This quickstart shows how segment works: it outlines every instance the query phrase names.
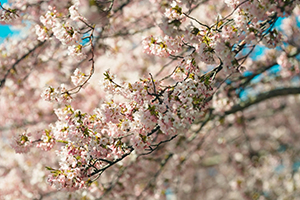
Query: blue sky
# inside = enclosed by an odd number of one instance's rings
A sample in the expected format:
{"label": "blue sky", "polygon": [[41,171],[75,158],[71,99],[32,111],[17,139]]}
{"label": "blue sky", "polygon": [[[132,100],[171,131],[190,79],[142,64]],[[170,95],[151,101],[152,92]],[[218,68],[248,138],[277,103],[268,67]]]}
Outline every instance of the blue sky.
{"label": "blue sky", "polygon": [[9,26],[5,25],[2,25],[1,23],[0,28],[0,37],[3,38],[8,37],[6,36],[12,35],[13,31],[11,30],[10,30]]}

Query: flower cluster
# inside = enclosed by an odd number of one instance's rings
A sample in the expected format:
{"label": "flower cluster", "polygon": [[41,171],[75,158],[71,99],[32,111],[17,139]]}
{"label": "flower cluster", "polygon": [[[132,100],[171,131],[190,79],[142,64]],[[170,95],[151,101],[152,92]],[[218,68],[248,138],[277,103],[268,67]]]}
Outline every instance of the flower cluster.
{"label": "flower cluster", "polygon": [[86,78],[84,73],[82,73],[78,68],[74,71],[74,74],[75,75],[71,76],[71,80],[74,85],[77,86],[81,85],[85,82]]}
{"label": "flower cluster", "polygon": [[86,19],[79,13],[78,8],[80,4],[80,2],[79,1],[75,1],[74,5],[73,5],[69,8],[70,18],[71,19],[75,21],[77,21],[81,20],[86,21]]}
{"label": "flower cluster", "polygon": [[69,102],[71,101],[71,97],[67,91],[64,84],[61,84],[61,86],[57,88],[54,88],[50,86],[45,89],[41,95],[42,99],[46,101],[54,102],[54,101],[62,103],[63,102]]}
{"label": "flower cluster", "polygon": [[73,45],[68,47],[68,55],[69,55],[77,61],[80,61],[86,58],[88,56],[82,52],[83,48],[84,47],[80,44],[78,45]]}
{"label": "flower cluster", "polygon": [[12,140],[11,146],[15,149],[16,153],[27,153],[33,145],[31,137],[31,133],[26,131],[14,137],[13,142]]}
{"label": "flower cluster", "polygon": [[17,11],[18,10],[9,8],[7,4],[6,4],[1,5],[0,3],[0,7],[3,9],[0,11],[0,21],[3,21],[7,23],[17,18],[18,17],[19,17],[17,13]]}
{"label": "flower cluster", "polygon": [[213,48],[212,48],[206,44],[204,43],[200,43],[198,51],[199,56],[199,60],[207,64],[214,64],[215,62],[214,57],[214,53],[212,52],[214,52]]}
{"label": "flower cluster", "polygon": [[171,8],[166,8],[165,11],[164,15],[167,19],[168,17],[168,22],[171,23],[175,21],[179,21],[185,16],[182,13],[182,9],[183,8],[179,7],[178,2],[174,1],[170,4]]}
{"label": "flower cluster", "polygon": [[67,23],[67,22],[63,24],[57,21],[56,25],[52,28],[53,33],[55,37],[61,41],[63,45],[74,45],[78,42],[80,42],[80,34],[71,26]]}
{"label": "flower cluster", "polygon": [[155,38],[152,36],[148,37],[146,37],[142,42],[142,43],[144,47],[144,52],[148,54],[151,54],[163,57],[168,57],[170,54],[168,50],[167,46],[163,40],[156,38]]}
{"label": "flower cluster", "polygon": [[66,148],[67,147],[62,147],[60,151],[57,151],[58,156],[61,158],[60,165],[61,166],[60,170],[55,170],[49,167],[48,166],[49,171],[50,169],[52,174],[48,176],[48,182],[52,185],[56,187],[58,189],[67,188],[73,190],[79,189],[85,186],[84,181],[81,180],[82,172],[79,168],[76,168],[78,161],[73,155],[74,153],[71,152],[70,149]]}
{"label": "flower cluster", "polygon": [[[161,88],[160,83],[149,78],[136,82],[132,84],[128,83],[121,86],[116,84],[113,76],[106,72],[106,82],[110,82],[110,86],[105,89],[118,88],[118,94],[127,99],[127,103],[116,103],[113,101],[105,102],[91,114],[85,113],[79,110],[74,110],[70,105],[55,110],[58,120],[56,123],[49,126],[49,130],[45,130],[41,141],[37,146],[45,150],[50,150],[57,141],[63,144],[61,151],[56,153],[61,157],[60,168],[56,170],[51,169],[52,174],[47,181],[59,187],[69,187],[77,189],[82,187],[82,181],[87,179],[92,174],[126,154],[134,149],[139,152],[143,151],[151,145],[152,135],[155,131],[160,130],[165,135],[173,136],[190,124],[198,117],[203,115],[203,111],[207,106],[205,100],[212,95],[212,91],[209,78],[199,76],[195,74],[197,68],[191,65],[192,60],[187,60],[186,65],[187,69],[190,73],[185,79],[173,86],[168,88]],[[56,99],[53,97],[54,90],[48,92],[48,99]],[[78,68],[75,72],[76,81],[81,74]]]}
{"label": "flower cluster", "polygon": [[35,27],[36,29],[36,33],[38,37],[38,40],[42,41],[47,40],[49,39],[52,32],[51,30],[53,26],[54,28],[56,24],[58,19],[57,18],[58,15],[56,10],[50,6],[48,8],[49,10],[45,15],[40,17],[40,20],[43,25],[42,28],[40,25],[36,25]]}
{"label": "flower cluster", "polygon": [[[82,45],[80,44],[81,40],[81,35],[75,28],[70,25],[68,21],[62,21],[60,14],[56,9],[50,6],[49,7],[47,13],[43,16],[40,17],[40,20],[43,25],[44,26],[37,25],[35,26],[36,30],[36,33],[38,37],[38,40],[42,41],[50,39],[50,36],[53,34],[63,45],[67,45],[68,47],[68,54],[75,58],[77,59],[75,60],[81,60],[85,58],[87,56],[82,53]],[[77,16],[74,16],[76,12],[75,12],[74,8],[70,9],[71,15],[74,19],[72,20],[80,19],[84,19]]]}
{"label": "flower cluster", "polygon": [[42,138],[41,136],[41,141],[35,146],[39,148],[40,148],[45,151],[50,151],[48,150],[52,149],[56,142],[54,138],[53,137],[51,130],[45,130],[43,133]]}
{"label": "flower cluster", "polygon": [[151,54],[156,55],[162,57],[167,57],[171,54],[174,54],[181,51],[182,47],[182,37],[178,36],[174,37],[166,36],[162,39],[160,38],[156,38],[152,36],[148,37],[146,37],[142,42],[142,43],[144,47],[144,52],[148,54]]}

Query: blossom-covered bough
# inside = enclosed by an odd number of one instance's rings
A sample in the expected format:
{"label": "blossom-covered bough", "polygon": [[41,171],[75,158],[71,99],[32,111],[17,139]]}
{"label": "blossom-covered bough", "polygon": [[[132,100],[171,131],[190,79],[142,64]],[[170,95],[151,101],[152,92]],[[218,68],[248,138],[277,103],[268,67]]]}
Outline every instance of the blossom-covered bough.
{"label": "blossom-covered bough", "polygon": [[[12,187],[0,188],[0,194],[2,199],[55,199],[59,198],[82,199],[189,199],[199,198],[208,199],[280,199],[296,197],[294,188],[300,187],[296,157],[290,157],[299,151],[293,144],[293,130],[297,130],[297,113],[292,108],[299,106],[299,98],[289,100],[277,98],[272,105],[268,103],[268,99],[300,93],[299,82],[299,58],[300,48],[298,27],[300,10],[297,0],[268,1],[264,0],[211,0],[197,1],[123,0],[119,1],[89,0],[49,1],[29,0],[25,1],[15,0],[1,6],[1,21],[16,27],[23,27],[19,37],[7,38],[1,45],[0,75],[2,145],[11,156],[9,163],[0,162],[1,170],[0,187],[8,180]],[[267,48],[263,56],[254,59],[256,48]],[[277,123],[286,115],[290,118],[286,126]],[[261,118],[269,118],[274,115],[273,122],[262,122]],[[261,123],[271,132],[263,133]],[[16,154],[9,149],[7,142],[15,149]],[[260,107],[254,114],[250,107]],[[287,145],[293,146],[289,150],[281,150]],[[18,189],[12,186],[21,183]],[[280,182],[283,176],[288,180]],[[277,20],[281,20],[280,29]],[[284,189],[277,191],[282,185]]]}

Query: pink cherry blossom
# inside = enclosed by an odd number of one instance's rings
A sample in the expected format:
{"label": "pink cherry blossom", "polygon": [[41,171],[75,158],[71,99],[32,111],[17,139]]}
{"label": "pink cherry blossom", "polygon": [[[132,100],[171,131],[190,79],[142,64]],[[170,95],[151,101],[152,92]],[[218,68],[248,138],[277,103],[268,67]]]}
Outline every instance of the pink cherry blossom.
{"label": "pink cherry blossom", "polygon": [[102,0],[92,1],[80,0],[54,1],[14,0],[0,6],[0,21],[20,31],[20,35],[5,38],[0,45],[0,107],[1,111],[0,170],[0,199],[260,199],[298,199],[300,186],[298,135],[299,125],[299,48],[299,0],[284,0],[272,1],[262,0],[170,1],[156,0],[146,1],[134,0],[106,1]]}

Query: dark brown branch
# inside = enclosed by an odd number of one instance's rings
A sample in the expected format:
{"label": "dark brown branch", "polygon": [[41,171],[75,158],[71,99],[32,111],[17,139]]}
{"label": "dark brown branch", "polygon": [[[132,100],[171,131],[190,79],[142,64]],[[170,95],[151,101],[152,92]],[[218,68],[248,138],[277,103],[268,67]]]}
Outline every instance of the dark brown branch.
{"label": "dark brown branch", "polygon": [[[249,1],[250,0],[246,0],[242,2],[233,9],[232,12],[225,17],[219,20],[219,22],[222,21],[226,20],[228,18],[233,15],[234,12],[243,4]],[[215,26],[217,24],[213,24],[211,27]]]}
{"label": "dark brown branch", "polygon": [[[147,155],[152,153],[154,151],[158,149],[160,145],[171,141],[172,140],[178,136],[176,135],[172,136],[170,139],[164,140],[162,141],[157,144],[153,145],[149,146],[149,149],[145,149],[149,151],[149,152],[141,154],[139,156],[143,155]],[[151,147],[153,146],[154,148]]]}
{"label": "dark brown branch", "polygon": [[209,26],[199,21],[195,18],[192,17],[185,13],[181,13],[184,15],[188,18],[195,21],[200,25],[206,27],[209,31],[210,27]]}
{"label": "dark brown branch", "polygon": [[35,47],[30,50],[15,62],[6,72],[2,80],[0,80],[0,88],[4,86],[6,79],[13,69],[15,70],[17,65],[23,60],[26,58],[39,47],[43,45],[45,42],[44,40],[43,42],[39,42]]}
{"label": "dark brown branch", "polygon": [[69,95],[75,94],[79,92],[88,82],[94,73],[95,68],[94,64],[95,66],[95,60],[93,40],[94,28],[93,26],[90,34],[88,38],[89,38],[89,42],[91,47],[91,58],[88,60],[91,61],[91,65],[90,72],[88,76],[84,82],[82,84],[75,87],[61,94],[63,94],[67,93]]}
{"label": "dark brown branch", "polygon": [[129,152],[126,153],[119,158],[113,161],[107,165],[105,166],[100,169],[99,169],[88,175],[88,177],[91,177],[99,173],[101,174],[103,172],[107,169],[114,165],[115,164],[122,160],[126,157],[131,154],[134,149],[131,147],[130,146]]}
{"label": "dark brown branch", "polygon": [[300,94],[300,88],[298,87],[292,87],[290,88],[284,88],[276,89],[263,93],[260,94],[255,97],[251,98],[247,101],[246,102],[242,102],[239,104],[232,107],[232,109],[225,111],[225,115],[227,115],[241,111],[251,106],[252,105],[257,104],[265,100],[276,97],[281,96],[291,95]]}

